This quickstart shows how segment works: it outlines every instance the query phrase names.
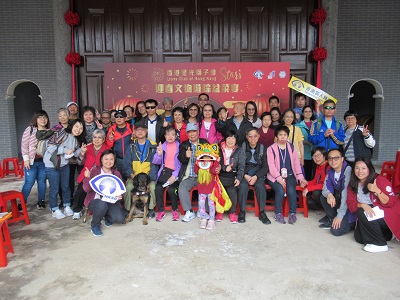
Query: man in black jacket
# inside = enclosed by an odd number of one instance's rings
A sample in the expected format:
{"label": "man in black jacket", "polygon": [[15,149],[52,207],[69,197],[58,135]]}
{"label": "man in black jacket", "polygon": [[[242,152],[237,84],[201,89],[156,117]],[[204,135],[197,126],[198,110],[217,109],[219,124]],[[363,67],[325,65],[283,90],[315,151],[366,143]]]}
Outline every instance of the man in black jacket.
{"label": "man in black jacket", "polygon": [[196,150],[196,145],[199,143],[207,143],[207,140],[203,139],[199,139],[199,133],[198,126],[192,123],[188,123],[186,129],[188,137],[189,139],[180,144],[178,158],[182,165],[180,170],[179,177],[179,198],[183,207],[186,212],[185,216],[181,220],[185,222],[190,222],[195,216],[191,206],[190,191],[193,187],[197,185],[197,175],[194,171],[194,167],[196,160],[195,154]]}
{"label": "man in black jacket", "polygon": [[230,119],[226,120],[219,120],[216,124],[216,129],[224,135],[228,130],[232,130],[236,132],[238,136],[237,144],[241,146],[246,139],[246,133],[249,129],[253,127],[251,123],[245,118],[245,104],[240,102],[234,104],[233,110],[235,115]]}
{"label": "man in black jacket", "polygon": [[158,144],[161,140],[162,144],[165,141],[163,127],[165,124],[165,128],[168,125],[164,123],[164,119],[159,116],[156,112],[157,107],[159,103],[155,100],[153,99],[149,99],[145,101],[145,105],[147,113],[147,116],[141,119],[138,123],[141,123],[145,125],[148,129],[148,138],[152,141],[157,143]]}
{"label": "man in black jacket", "polygon": [[240,208],[239,218],[238,219],[239,223],[244,223],[246,213],[245,211],[249,188],[249,186],[254,186],[260,211],[259,218],[260,221],[265,224],[271,224],[271,223],[264,211],[266,203],[266,198],[265,177],[269,169],[268,167],[265,147],[260,143],[258,143],[259,135],[257,128],[251,127],[246,134],[247,141],[242,144],[241,153],[245,158],[245,174],[238,188],[238,196]]}

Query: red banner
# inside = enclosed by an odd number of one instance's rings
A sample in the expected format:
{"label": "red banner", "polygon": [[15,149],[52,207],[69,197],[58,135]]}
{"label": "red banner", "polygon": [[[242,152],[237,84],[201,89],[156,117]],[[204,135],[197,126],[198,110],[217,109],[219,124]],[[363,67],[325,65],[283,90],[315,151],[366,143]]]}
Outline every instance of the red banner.
{"label": "red banner", "polygon": [[222,106],[232,109],[234,102],[246,102],[251,100],[257,103],[259,114],[264,111],[269,111],[268,100],[272,95],[278,96],[281,102],[281,111],[289,107],[289,91],[288,84],[290,77],[290,63],[266,63],[262,62],[230,63],[217,62],[219,63],[120,63],[106,64],[104,81],[106,108],[122,109],[127,104],[135,106],[138,101],[145,100],[152,98],[159,102],[159,109],[163,108],[161,103],[164,97],[168,97],[174,99],[174,106],[181,106],[186,97],[190,103],[197,102],[198,94],[207,93],[210,97],[210,102],[217,109]]}

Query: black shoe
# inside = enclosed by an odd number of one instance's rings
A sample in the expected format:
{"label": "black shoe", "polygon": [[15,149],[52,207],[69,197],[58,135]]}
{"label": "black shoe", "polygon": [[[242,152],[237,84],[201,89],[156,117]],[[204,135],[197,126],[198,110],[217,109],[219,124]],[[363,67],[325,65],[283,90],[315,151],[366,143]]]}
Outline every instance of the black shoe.
{"label": "black shoe", "polygon": [[326,214],[324,217],[319,220],[319,223],[325,223],[329,222],[329,218]]}
{"label": "black shoe", "polygon": [[245,215],[246,217],[246,212],[242,211],[239,212],[238,221],[240,223],[244,223],[246,222]]}
{"label": "black shoe", "polygon": [[154,218],[155,216],[155,214],[154,209],[149,209],[147,217],[150,218]]}
{"label": "black shoe", "polygon": [[40,210],[46,209],[45,208],[45,201],[43,200],[39,201],[38,201],[37,205],[37,209]]}
{"label": "black shoe", "polygon": [[20,203],[18,203],[18,211],[23,212],[22,204]]}
{"label": "black shoe", "polygon": [[260,212],[259,216],[259,220],[264,224],[271,224],[271,222],[264,211]]}
{"label": "black shoe", "polygon": [[330,229],[332,226],[328,224],[322,223],[319,225],[319,228],[328,229]]}

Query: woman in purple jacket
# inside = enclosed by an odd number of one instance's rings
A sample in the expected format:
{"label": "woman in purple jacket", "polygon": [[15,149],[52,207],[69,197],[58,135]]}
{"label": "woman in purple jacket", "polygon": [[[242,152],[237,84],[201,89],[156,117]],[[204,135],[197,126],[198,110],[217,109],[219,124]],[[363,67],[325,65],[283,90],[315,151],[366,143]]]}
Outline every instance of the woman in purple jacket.
{"label": "woman in purple jacket", "polygon": [[106,150],[101,154],[100,161],[100,166],[96,167],[90,171],[87,167],[85,170],[85,178],[83,181],[83,188],[87,195],[85,199],[84,204],[92,213],[91,232],[98,237],[103,235],[101,228],[101,220],[105,218],[105,226],[109,227],[116,223],[120,224],[124,223],[124,213],[119,200],[123,198],[121,194],[118,198],[120,199],[115,203],[106,202],[102,200],[102,196],[96,193],[89,184],[90,180],[96,176],[102,174],[112,174],[122,179],[121,175],[117,169],[115,168],[116,156],[113,150]]}

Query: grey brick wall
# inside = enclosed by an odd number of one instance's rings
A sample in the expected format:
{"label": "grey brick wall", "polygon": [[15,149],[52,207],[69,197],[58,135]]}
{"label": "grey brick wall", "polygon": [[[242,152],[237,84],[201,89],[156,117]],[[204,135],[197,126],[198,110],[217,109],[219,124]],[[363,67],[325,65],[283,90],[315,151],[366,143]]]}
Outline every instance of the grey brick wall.
{"label": "grey brick wall", "polygon": [[[0,39],[1,43],[0,54],[0,106],[2,130],[0,132],[0,159],[5,157],[16,156],[18,152],[15,128],[15,112],[22,108],[13,100],[5,100],[7,89],[12,82],[23,79],[29,80],[37,84],[41,92],[43,109],[48,111],[52,125],[57,122],[56,112],[60,105],[65,105],[65,99],[59,99],[57,88],[57,78],[53,18],[54,5],[62,1],[34,0],[1,0],[0,5]],[[68,77],[61,80],[71,81]],[[67,6],[69,1],[65,1]],[[70,27],[64,23],[65,27]]]}
{"label": "grey brick wall", "polygon": [[399,134],[400,130],[399,84],[400,76],[400,1],[394,0],[382,0],[378,1],[368,0],[340,0],[338,10],[337,46],[335,86],[334,96],[341,100],[337,113],[341,120],[344,113],[348,108],[349,102],[347,97],[352,84],[359,79],[370,78],[380,82],[383,88],[384,100],[377,100],[375,108],[375,133],[377,144],[374,154],[374,160],[380,162],[387,160],[394,160],[396,151],[400,146]]}

